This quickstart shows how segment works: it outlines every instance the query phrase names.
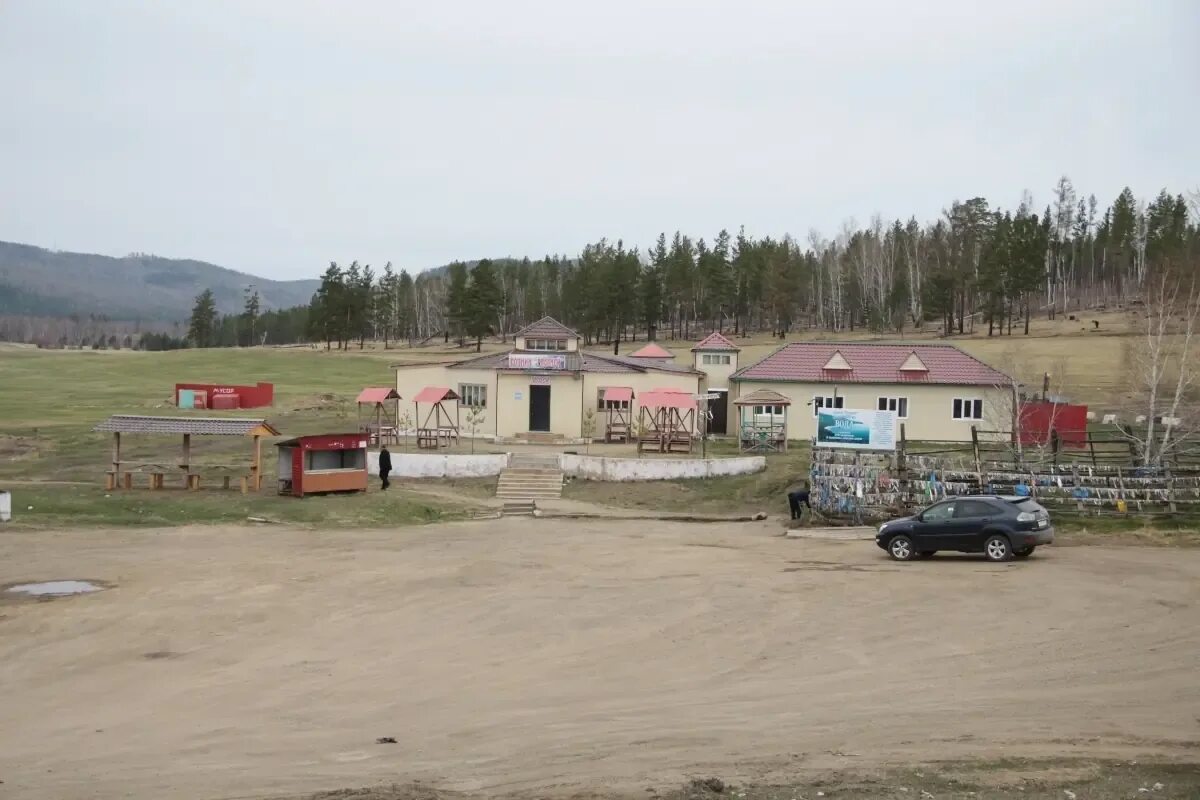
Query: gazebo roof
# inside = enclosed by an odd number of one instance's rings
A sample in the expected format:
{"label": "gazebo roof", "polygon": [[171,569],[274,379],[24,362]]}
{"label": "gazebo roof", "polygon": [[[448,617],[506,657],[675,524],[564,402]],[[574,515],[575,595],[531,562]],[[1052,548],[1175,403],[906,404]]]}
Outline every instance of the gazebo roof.
{"label": "gazebo roof", "polygon": [[140,434],[168,434],[254,436],[279,436],[279,432],[264,419],[184,417],[165,417],[130,415],[115,415],[92,428],[97,432]]}
{"label": "gazebo roof", "polygon": [[667,388],[661,388],[641,393],[639,405],[643,408],[659,408],[663,407],[683,409],[694,409],[697,405],[697,401],[692,394],[682,390]]}
{"label": "gazebo roof", "polygon": [[733,405],[740,406],[765,405],[779,405],[786,406],[791,405],[791,400],[786,396],[769,389],[759,389],[735,400]]}
{"label": "gazebo roof", "polygon": [[416,403],[439,403],[445,400],[457,400],[460,398],[451,388],[430,386],[423,389],[412,399]]}
{"label": "gazebo roof", "polygon": [[401,399],[401,397],[395,388],[387,387],[367,387],[362,390],[355,401],[359,404],[369,404],[380,403],[388,400]]}

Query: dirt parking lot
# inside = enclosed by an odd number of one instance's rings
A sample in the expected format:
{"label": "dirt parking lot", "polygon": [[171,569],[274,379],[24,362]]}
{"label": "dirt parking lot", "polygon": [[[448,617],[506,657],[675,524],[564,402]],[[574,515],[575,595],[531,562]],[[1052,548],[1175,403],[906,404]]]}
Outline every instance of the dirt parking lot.
{"label": "dirt parking lot", "polygon": [[512,519],[371,532],[315,532],[274,528],[34,533],[0,535],[0,583],[85,577],[114,587],[85,597],[0,603],[0,671],[4,723],[0,728],[0,796],[7,798],[261,798],[416,780],[446,790],[500,794],[636,793],[703,774],[767,782],[800,771],[962,758],[1074,756],[1194,760],[1200,741],[1200,550],[1097,546],[1050,548],[1024,563],[997,565],[959,556],[895,565],[870,543],[782,539],[768,524],[704,525]]}

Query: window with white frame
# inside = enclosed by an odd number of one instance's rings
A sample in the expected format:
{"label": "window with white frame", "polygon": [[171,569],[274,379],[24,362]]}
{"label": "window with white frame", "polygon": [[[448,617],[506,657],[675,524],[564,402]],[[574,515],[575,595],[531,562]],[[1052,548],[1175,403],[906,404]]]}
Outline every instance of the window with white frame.
{"label": "window with white frame", "polygon": [[814,417],[818,416],[822,409],[842,409],[844,406],[844,397],[840,396],[814,396],[812,404]]}
{"label": "window with white frame", "polygon": [[615,388],[613,387],[600,387],[598,391],[597,410],[604,411],[613,409],[628,410],[630,407],[630,400],[605,400],[604,395],[606,388]]}
{"label": "window with white frame", "polygon": [[753,407],[753,416],[783,416],[784,412],[784,405],[757,405]]}
{"label": "window with white frame", "polygon": [[731,365],[731,354],[702,354],[702,364],[707,365]]}
{"label": "window with white frame", "polygon": [[896,413],[898,419],[906,419],[908,416],[908,397],[879,397],[877,403],[877,410],[884,411],[891,411]]}
{"label": "window with white frame", "polygon": [[567,351],[567,344],[566,340],[560,339],[526,339],[526,350],[541,351]]}
{"label": "window with white frame", "polygon": [[956,420],[972,420],[977,421],[983,419],[983,403],[982,399],[976,398],[954,398],[952,404],[952,418]]}
{"label": "window with white frame", "polygon": [[473,408],[486,408],[487,386],[483,384],[459,384],[460,405]]}

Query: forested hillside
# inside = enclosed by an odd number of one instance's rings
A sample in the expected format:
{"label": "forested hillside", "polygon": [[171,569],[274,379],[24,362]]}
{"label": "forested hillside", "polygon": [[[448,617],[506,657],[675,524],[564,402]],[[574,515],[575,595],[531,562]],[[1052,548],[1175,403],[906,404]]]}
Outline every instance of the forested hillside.
{"label": "forested hillside", "polygon": [[508,334],[547,313],[578,329],[590,342],[642,335],[687,339],[708,330],[769,330],[781,335],[800,328],[897,332],[932,325],[949,335],[983,326],[993,335],[1021,333],[1032,313],[1056,314],[1136,299],[1151,273],[1171,273],[1189,285],[1200,269],[1200,233],[1187,197],[1164,190],[1147,203],[1126,189],[1108,205],[1078,193],[1064,176],[1054,189],[1051,202],[1039,208],[1028,197],[1014,209],[997,206],[980,197],[949,203],[941,217],[928,222],[874,218],[866,226],[847,222],[835,236],[811,230],[802,240],[790,234],[763,238],[723,229],[710,237],[664,233],[646,251],[609,238],[587,245],[578,256],[452,264],[447,269],[414,275],[387,267],[379,274],[363,264],[330,264],[309,310],[309,336],[332,345],[371,339],[421,340],[439,334],[463,339]]}
{"label": "forested hillside", "polygon": [[211,288],[219,311],[230,313],[241,310],[247,285],[254,285],[266,310],[306,304],[318,284],[314,281],[270,281],[204,262],[135,254],[120,259],[92,254],[54,251],[28,245],[0,242],[0,315],[23,315],[39,317],[68,317],[72,315],[103,315],[109,319],[176,322],[187,319],[197,293]]}

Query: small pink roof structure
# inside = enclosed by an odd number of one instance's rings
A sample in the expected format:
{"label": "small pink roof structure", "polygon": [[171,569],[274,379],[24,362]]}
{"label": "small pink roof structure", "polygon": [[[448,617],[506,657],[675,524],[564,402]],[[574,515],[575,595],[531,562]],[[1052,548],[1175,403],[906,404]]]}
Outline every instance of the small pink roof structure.
{"label": "small pink roof structure", "polygon": [[630,357],[635,358],[659,359],[670,358],[674,358],[673,354],[656,343],[652,342],[630,354]]}
{"label": "small pink roof structure", "polygon": [[719,332],[714,331],[691,348],[692,352],[705,351],[717,351],[738,352],[741,350],[737,346]]}
{"label": "small pink roof structure", "polygon": [[380,403],[390,400],[398,400],[402,398],[395,389],[390,387],[367,387],[362,390],[355,401],[359,404],[369,404]]}
{"label": "small pink roof structure", "polygon": [[439,403],[445,400],[458,400],[459,396],[449,388],[429,386],[423,389],[412,398],[415,403]]}
{"label": "small pink roof structure", "polygon": [[682,390],[671,388],[661,388],[645,392],[640,396],[640,405],[644,408],[662,408],[695,409],[697,401],[691,393]]}
{"label": "small pink roof structure", "polygon": [[632,400],[634,395],[631,387],[605,387],[603,397],[603,401],[627,402]]}

